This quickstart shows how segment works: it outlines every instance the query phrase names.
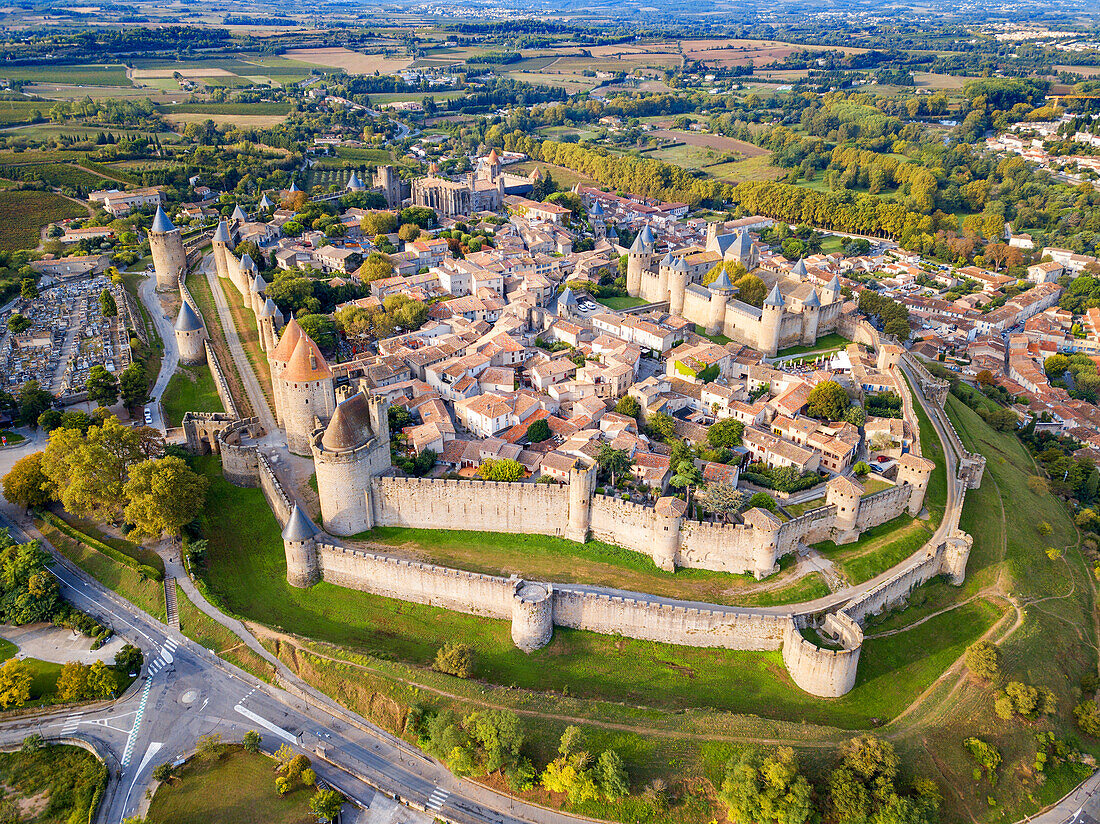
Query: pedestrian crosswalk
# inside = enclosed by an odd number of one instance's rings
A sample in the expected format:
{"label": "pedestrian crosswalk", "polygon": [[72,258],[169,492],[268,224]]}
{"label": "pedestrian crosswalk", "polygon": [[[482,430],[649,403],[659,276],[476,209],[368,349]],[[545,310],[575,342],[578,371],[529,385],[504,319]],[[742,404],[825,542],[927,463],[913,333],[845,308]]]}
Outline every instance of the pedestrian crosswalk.
{"label": "pedestrian crosswalk", "polygon": [[179,647],[175,639],[169,638],[162,647],[160,655],[149,664],[148,677],[152,678],[165,667],[173,662],[173,652]]}
{"label": "pedestrian crosswalk", "polygon": [[426,806],[430,810],[437,813],[443,806],[449,796],[449,791],[442,788],[436,788],[432,794]]}
{"label": "pedestrian crosswalk", "polygon": [[75,715],[69,715],[66,719],[61,731],[62,736],[73,734],[77,729],[80,722],[79,717]]}
{"label": "pedestrian crosswalk", "polygon": [[134,722],[128,737],[121,763],[123,768],[128,767],[141,723],[146,705],[152,681],[152,671],[146,679],[139,706],[135,715]]}

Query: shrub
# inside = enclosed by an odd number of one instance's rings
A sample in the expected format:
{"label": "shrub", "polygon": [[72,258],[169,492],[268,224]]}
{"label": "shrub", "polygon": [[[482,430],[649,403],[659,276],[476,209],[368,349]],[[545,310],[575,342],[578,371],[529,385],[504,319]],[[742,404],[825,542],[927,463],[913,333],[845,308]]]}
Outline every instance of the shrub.
{"label": "shrub", "polygon": [[996,645],[988,641],[981,640],[974,643],[967,650],[965,659],[967,667],[976,677],[990,681],[997,679],[1000,674],[1000,651]]}
{"label": "shrub", "polygon": [[433,668],[440,672],[465,679],[472,677],[475,667],[475,657],[474,648],[469,644],[461,642],[446,642],[437,652],[433,664]]}
{"label": "shrub", "polygon": [[1100,737],[1100,712],[1095,701],[1090,699],[1078,704],[1074,709],[1074,715],[1076,719],[1078,727],[1086,734],[1095,737]]}
{"label": "shrub", "polygon": [[163,581],[163,573],[159,570],[143,564],[103,542],[84,533],[72,526],[52,512],[42,511],[42,518],[65,535],[105,555],[115,561],[138,571],[143,577],[158,581]]}

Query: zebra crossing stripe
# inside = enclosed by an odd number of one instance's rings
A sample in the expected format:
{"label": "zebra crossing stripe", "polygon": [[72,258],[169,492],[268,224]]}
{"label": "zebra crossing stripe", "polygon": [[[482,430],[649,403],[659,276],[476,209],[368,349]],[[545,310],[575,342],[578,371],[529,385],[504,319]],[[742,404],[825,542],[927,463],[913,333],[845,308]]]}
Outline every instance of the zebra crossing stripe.
{"label": "zebra crossing stripe", "polygon": [[141,723],[146,705],[151,685],[151,676],[145,682],[139,707],[135,715],[135,719],[131,730],[128,737],[121,763],[123,768],[128,767]]}
{"label": "zebra crossing stripe", "polygon": [[449,796],[449,792],[441,788],[436,788],[428,801],[427,808],[433,811],[439,811],[446,801]]}

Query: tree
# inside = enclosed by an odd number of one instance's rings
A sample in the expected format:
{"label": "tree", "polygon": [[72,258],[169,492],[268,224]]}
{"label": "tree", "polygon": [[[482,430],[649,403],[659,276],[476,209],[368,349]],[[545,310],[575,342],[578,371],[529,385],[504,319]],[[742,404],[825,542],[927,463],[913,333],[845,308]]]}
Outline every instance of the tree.
{"label": "tree", "polygon": [[30,380],[23,385],[19,397],[20,415],[23,424],[36,429],[39,416],[53,405],[54,397],[49,391],[42,389],[38,381]]}
{"label": "tree", "polygon": [[872,471],[870,465],[863,461],[858,461],[853,467],[853,472],[858,476],[862,477],[868,474]]}
{"label": "tree", "polygon": [[433,668],[441,672],[465,679],[471,678],[474,673],[476,660],[473,646],[467,643],[454,641],[448,641],[437,651],[433,664]]}
{"label": "tree", "polygon": [[43,736],[38,733],[31,733],[22,740],[21,745],[21,752],[25,754],[31,754],[43,748],[45,744]]}
{"label": "tree", "polygon": [[668,442],[675,438],[675,421],[669,414],[657,412],[647,417],[645,423],[647,431],[653,436],[663,441]]}
{"label": "tree", "polygon": [[320,314],[306,314],[298,317],[297,320],[302,329],[323,351],[330,352],[336,349],[337,342],[337,327],[333,318],[328,315]]}
{"label": "tree", "polygon": [[522,724],[517,714],[506,710],[490,709],[468,714],[463,720],[464,729],[476,745],[480,755],[481,769],[488,774],[512,767],[519,762],[524,736]]}
{"label": "tree", "polygon": [[967,667],[975,677],[988,681],[995,681],[1000,676],[1000,651],[996,645],[986,640],[979,640],[967,648],[965,659]]}
{"label": "tree", "polygon": [[862,407],[856,406],[851,406],[844,414],[844,421],[858,427],[863,426],[866,422],[866,413]]}
{"label": "tree", "polygon": [[19,313],[14,313],[9,319],[7,325],[10,332],[15,335],[21,334],[29,329],[33,324],[31,319]]}
{"label": "tree", "polygon": [[316,792],[309,802],[309,807],[312,814],[321,822],[327,823],[335,821],[346,799],[338,791],[330,789],[324,789]]}
{"label": "tree", "polygon": [[778,506],[775,500],[771,496],[764,492],[757,492],[750,497],[746,505],[746,509],[759,508],[765,509],[774,513],[778,511]]}
{"label": "tree", "polygon": [[132,410],[148,401],[148,377],[144,364],[136,360],[124,369],[119,378],[119,388],[122,401],[128,410]]}
{"label": "tree", "polygon": [[692,460],[682,460],[675,466],[675,473],[670,480],[671,485],[685,491],[686,500],[690,508],[692,490],[702,485],[703,481],[702,473]]}
{"label": "tree", "polygon": [[745,494],[738,489],[735,483],[728,481],[718,481],[707,484],[702,493],[698,496],[697,503],[705,510],[721,518],[725,521],[740,510],[745,501]]}
{"label": "tree", "polygon": [[362,282],[369,283],[377,280],[391,277],[394,272],[393,264],[385,254],[376,251],[370,253],[356,273]]}
{"label": "tree", "polygon": [[111,669],[102,661],[96,660],[90,667],[88,677],[88,688],[90,696],[98,698],[108,698],[113,696],[117,689],[118,684]]}
{"label": "tree", "polygon": [[521,480],[524,475],[524,466],[514,459],[487,459],[481,463],[478,469],[478,474],[483,480],[490,481],[513,482]]}
{"label": "tree", "polygon": [[251,754],[255,754],[259,752],[262,739],[260,734],[255,730],[248,730],[243,737],[242,744],[245,751]]}
{"label": "tree", "polygon": [[40,295],[34,278],[24,278],[21,280],[20,293],[23,300],[27,301],[31,301],[35,299]]}
{"label": "tree", "polygon": [[745,750],[739,758],[728,763],[718,798],[727,806],[729,819],[736,824],[760,824],[773,821],[779,824],[802,824],[809,819],[813,812],[811,801],[812,790],[808,781],[801,773],[797,759],[791,747],[781,747],[773,754],[766,756],[753,746]]}
{"label": "tree", "polygon": [[632,460],[626,451],[613,448],[609,443],[603,443],[597,453],[595,460],[600,469],[610,477],[612,485],[616,485],[617,477],[630,471]]}
{"label": "tree", "polygon": [[30,697],[30,691],[34,676],[28,664],[20,659],[10,658],[0,668],[0,706],[4,709],[23,706]]}
{"label": "tree", "polygon": [[615,412],[633,418],[637,419],[641,412],[640,402],[632,396],[625,395],[619,399],[614,409]]}
{"label": "tree", "polygon": [[99,299],[99,303],[101,314],[105,317],[113,317],[117,316],[118,312],[117,304],[109,289],[104,288],[100,294]]}
{"label": "tree", "polygon": [[421,231],[420,227],[411,223],[406,223],[401,225],[398,231],[398,235],[399,239],[407,243],[411,243],[415,241],[420,237]]}
{"label": "tree", "polygon": [[559,754],[563,757],[567,758],[585,750],[587,743],[587,738],[583,730],[578,725],[568,725],[563,732],[559,742]]}
{"label": "tree", "polygon": [[360,228],[364,235],[371,237],[390,234],[397,229],[397,218],[394,213],[383,211],[374,211],[362,216],[360,223]]}
{"label": "tree", "polygon": [[291,782],[284,776],[279,775],[275,779],[275,786],[277,793],[281,796],[286,794],[291,788]]}
{"label": "tree", "polygon": [[145,460],[132,467],[123,491],[126,500],[125,517],[143,534],[153,537],[166,533],[179,536],[182,526],[195,518],[203,508],[208,482],[206,478],[193,472],[182,459],[174,456],[167,456],[162,458]]}
{"label": "tree", "polygon": [[836,421],[841,419],[849,405],[848,395],[840,384],[834,381],[828,380],[818,383],[811,391],[808,398],[807,414],[812,417],[832,421]]}
{"label": "tree", "polygon": [[317,782],[317,778],[315,770],[307,767],[308,768],[303,769],[300,776],[300,780],[303,785],[307,787],[311,787],[315,786]]}
{"label": "tree", "polygon": [[109,407],[119,400],[119,384],[114,375],[101,365],[96,365],[91,367],[85,383],[85,388],[88,394],[88,399],[94,402],[101,407]]}
{"label": "tree", "polygon": [[139,648],[131,644],[127,643],[116,652],[114,660],[114,667],[120,672],[125,674],[134,673],[140,671],[144,661],[143,653]]}
{"label": "tree", "polygon": [[89,694],[89,667],[79,662],[68,662],[62,666],[57,682],[57,691],[60,701],[74,701],[84,699]]}
{"label": "tree", "polygon": [[49,482],[42,469],[43,452],[35,452],[17,461],[3,478],[3,493],[6,500],[28,509],[44,508],[52,499]]}
{"label": "tree", "polygon": [[283,767],[283,771],[287,778],[293,781],[299,781],[304,770],[309,768],[311,763],[308,757],[302,754],[295,754],[294,757],[287,761]]}
{"label": "tree", "polygon": [[171,762],[165,762],[158,765],[154,770],[152,774],[153,779],[159,782],[164,783],[170,781],[174,776],[174,768]]}
{"label": "tree", "polygon": [[730,448],[740,445],[744,429],[744,423],[734,418],[724,418],[711,425],[707,431],[707,442],[714,448]]}
{"label": "tree", "polygon": [[629,794],[629,780],[621,756],[614,750],[606,750],[598,757],[595,771],[598,785],[601,791],[607,800],[613,802]]}
{"label": "tree", "polygon": [[546,440],[551,437],[551,431],[548,423],[545,418],[540,418],[528,426],[526,433],[526,438],[529,443],[538,443]]}
{"label": "tree", "polygon": [[1074,709],[1074,714],[1078,727],[1086,734],[1095,737],[1100,737],[1100,711],[1095,700],[1089,699],[1078,703]]}
{"label": "tree", "polygon": [[224,753],[224,746],[221,733],[209,733],[200,737],[196,745],[196,756],[202,760],[216,760]]}

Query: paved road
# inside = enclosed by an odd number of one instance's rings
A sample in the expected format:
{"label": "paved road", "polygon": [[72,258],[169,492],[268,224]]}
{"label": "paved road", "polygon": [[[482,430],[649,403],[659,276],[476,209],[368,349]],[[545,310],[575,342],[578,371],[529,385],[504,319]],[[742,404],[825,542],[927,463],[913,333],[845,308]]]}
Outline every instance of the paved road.
{"label": "paved road", "polygon": [[230,310],[214,267],[213,254],[207,254],[202,263],[202,270],[207,277],[229,349],[255,414],[259,419],[266,432],[271,433],[278,431],[277,425],[257,377],[248,360],[241,342]]}
{"label": "paved road", "polygon": [[149,275],[139,284],[139,295],[150,316],[163,343],[164,351],[158,376],[150,392],[151,400],[149,404],[152,414],[152,425],[163,432],[167,432],[167,423],[164,418],[160,400],[168,383],[178,366],[178,350],[175,338],[173,318],[166,318],[155,290],[155,276]]}

